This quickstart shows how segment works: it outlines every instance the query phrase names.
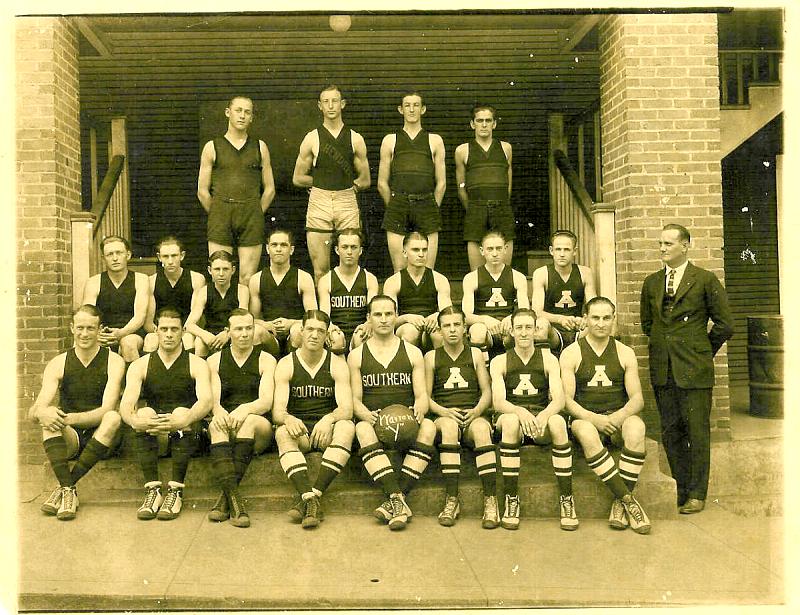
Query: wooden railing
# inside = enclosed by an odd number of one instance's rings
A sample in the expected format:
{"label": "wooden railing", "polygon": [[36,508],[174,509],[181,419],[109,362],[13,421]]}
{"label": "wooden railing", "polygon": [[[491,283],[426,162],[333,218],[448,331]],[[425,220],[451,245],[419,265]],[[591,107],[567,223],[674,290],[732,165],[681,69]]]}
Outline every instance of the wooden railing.
{"label": "wooden railing", "polygon": [[748,85],[758,83],[771,84],[780,82],[780,64],[783,51],[778,49],[738,49],[734,50],[719,50],[719,57],[720,105],[725,106],[743,106],[748,104]]}

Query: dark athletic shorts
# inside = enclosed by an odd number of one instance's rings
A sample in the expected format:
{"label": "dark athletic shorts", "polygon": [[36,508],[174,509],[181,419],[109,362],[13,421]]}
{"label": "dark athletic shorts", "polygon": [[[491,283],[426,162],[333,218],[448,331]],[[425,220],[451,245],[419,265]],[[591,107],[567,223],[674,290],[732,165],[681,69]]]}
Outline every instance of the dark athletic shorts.
{"label": "dark athletic shorts", "polygon": [[264,241],[264,215],[261,209],[260,200],[234,201],[213,197],[208,217],[207,235],[209,241],[228,246],[244,247],[261,245]]}
{"label": "dark athletic shorts", "polygon": [[424,194],[409,194],[398,192],[392,192],[392,197],[386,208],[382,225],[382,230],[403,235],[411,231],[417,231],[427,234],[440,231],[442,227],[440,210],[436,203],[432,193]]}
{"label": "dark athletic shorts", "polygon": [[[70,459],[75,459],[80,455],[92,437],[97,428],[93,427],[83,428],[74,426],[70,426],[76,433],[78,437],[78,448],[75,454]],[[121,444],[121,434],[119,431],[108,452],[107,457],[116,454]]]}
{"label": "dark athletic shorts", "polygon": [[488,230],[501,230],[509,242],[515,238],[515,220],[513,211],[508,201],[490,200],[488,201],[470,201],[464,216],[464,240],[471,242],[480,242],[483,237]]}
{"label": "dark athletic shorts", "polygon": [[559,347],[550,350],[558,357],[565,348],[575,342],[579,333],[579,331],[564,330],[551,323],[551,326],[556,333],[559,339]]}

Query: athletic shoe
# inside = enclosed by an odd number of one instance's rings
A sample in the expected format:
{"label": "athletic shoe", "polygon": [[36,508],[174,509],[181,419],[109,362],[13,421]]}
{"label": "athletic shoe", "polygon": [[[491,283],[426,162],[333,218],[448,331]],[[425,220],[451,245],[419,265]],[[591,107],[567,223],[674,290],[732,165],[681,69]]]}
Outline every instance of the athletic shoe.
{"label": "athletic shoe", "polygon": [[245,528],[250,526],[250,520],[243,501],[237,491],[235,489],[229,493],[227,498],[229,505],[229,514],[230,512],[229,522],[236,527]]}
{"label": "athletic shoe", "polygon": [[438,516],[438,521],[440,525],[447,527],[453,526],[460,512],[460,508],[458,498],[454,496],[447,496],[444,507]]}
{"label": "athletic shoe", "polygon": [[61,503],[57,512],[57,519],[62,520],[71,520],[75,518],[78,505],[78,499],[76,489],[73,485],[72,487],[64,487],[62,491],[63,494]]}
{"label": "athletic shoe", "polygon": [[485,529],[496,529],[500,524],[500,518],[498,508],[497,496],[484,496],[484,510],[482,522],[482,527]]}
{"label": "athletic shoe", "polygon": [[295,495],[291,507],[287,512],[287,516],[292,523],[301,523],[305,515],[305,502],[300,495]]}
{"label": "athletic shoe", "polygon": [[210,521],[217,522],[222,522],[228,520],[230,516],[228,500],[224,492],[220,492],[217,500],[209,512],[207,516]]}
{"label": "athletic shoe", "polygon": [[305,515],[302,521],[302,527],[305,529],[311,529],[315,528],[319,525],[320,521],[318,514],[320,507],[320,499],[315,495],[305,501]]}
{"label": "athletic shoe", "polygon": [[374,510],[373,514],[375,518],[386,523],[390,521],[393,515],[392,510],[392,504],[391,499],[388,499],[382,503]]}
{"label": "athletic shoe", "polygon": [[518,529],[520,521],[520,502],[518,496],[505,495],[505,510],[502,519],[501,524],[504,529],[514,530]]}
{"label": "athletic shoe", "polygon": [[173,520],[180,514],[182,507],[182,491],[183,485],[170,481],[168,484],[168,490],[163,502],[157,514],[158,520]]}
{"label": "athletic shoe", "polygon": [[575,509],[574,499],[572,495],[565,496],[561,494],[559,503],[560,511],[560,526],[562,530],[571,531],[578,529],[579,523]]}
{"label": "athletic shoe", "polygon": [[63,487],[60,486],[53,491],[45,502],[40,507],[41,511],[50,515],[56,515],[61,504],[63,493]]}
{"label": "athletic shoe", "polygon": [[412,521],[413,513],[405,498],[404,494],[400,493],[400,496],[403,503],[404,508],[404,512],[406,516],[406,522],[409,523]]}
{"label": "athletic shoe", "polygon": [[646,534],[650,532],[651,526],[649,519],[644,510],[632,494],[626,494],[621,500],[631,528],[637,533],[642,534]]}
{"label": "athletic shoe", "polygon": [[137,517],[141,520],[149,520],[155,518],[164,499],[161,493],[161,483],[157,481],[145,483],[145,498],[142,504],[137,511]]}
{"label": "athletic shoe", "polygon": [[406,527],[407,522],[406,505],[402,493],[395,493],[390,495],[390,500],[392,515],[388,523],[390,530],[400,530]]}
{"label": "athletic shoe", "polygon": [[615,498],[612,505],[609,517],[609,526],[614,529],[623,530],[629,526],[629,522],[623,505],[621,499]]}

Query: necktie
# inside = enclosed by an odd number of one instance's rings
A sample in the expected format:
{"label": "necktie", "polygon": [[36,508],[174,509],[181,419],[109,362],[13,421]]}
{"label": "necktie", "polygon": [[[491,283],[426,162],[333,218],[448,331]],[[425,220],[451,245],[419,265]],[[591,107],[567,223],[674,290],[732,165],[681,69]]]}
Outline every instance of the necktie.
{"label": "necktie", "polygon": [[666,292],[669,297],[674,297],[675,293],[674,279],[675,277],[675,269],[670,269],[667,278],[667,285]]}

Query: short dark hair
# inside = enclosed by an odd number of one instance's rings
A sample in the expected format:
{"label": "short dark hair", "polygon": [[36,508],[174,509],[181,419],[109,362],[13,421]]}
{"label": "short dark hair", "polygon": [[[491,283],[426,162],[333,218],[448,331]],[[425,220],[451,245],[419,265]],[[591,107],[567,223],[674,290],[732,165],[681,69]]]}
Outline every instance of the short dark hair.
{"label": "short dark hair", "polygon": [[243,99],[249,101],[253,107],[253,112],[255,109],[255,105],[253,100],[251,97],[244,95],[237,94],[230,97],[227,104],[226,108],[230,108],[232,104],[235,99]]}
{"label": "short dark hair", "polygon": [[90,304],[83,304],[73,310],[72,315],[73,322],[75,317],[79,313],[85,313],[97,318],[102,322],[102,314],[100,310],[94,305]]}
{"label": "short dark hair", "polygon": [[307,321],[312,319],[321,321],[325,323],[327,328],[330,324],[330,316],[325,312],[321,310],[317,309],[311,309],[304,312],[301,320],[303,327]]}
{"label": "short dark hair", "polygon": [[550,234],[550,244],[552,247],[555,238],[560,236],[567,237],[572,240],[573,248],[577,247],[578,239],[576,234],[569,230],[565,229],[559,229]]}
{"label": "short dark hair", "polygon": [[407,244],[412,240],[423,240],[427,243],[429,240],[427,234],[420,231],[413,231],[406,234],[403,239],[403,248],[406,248]]}
{"label": "short dark hair", "polygon": [[437,323],[441,326],[443,316],[454,315],[460,315],[462,319],[462,322],[466,323],[466,318],[464,313],[460,307],[455,305],[450,305],[440,310],[437,316]]}
{"label": "short dark hair", "polygon": [[508,240],[504,232],[499,229],[493,228],[485,232],[481,238],[480,244],[482,245],[485,239],[492,236],[496,236],[500,238],[504,243],[504,244],[508,242]]}
{"label": "short dark hair", "polygon": [[180,252],[185,252],[185,247],[183,243],[180,239],[173,235],[166,235],[168,236],[161,237],[156,244],[156,252],[158,253],[163,246],[169,244],[174,244],[178,246]]}
{"label": "short dark hair", "polygon": [[677,224],[673,223],[669,223],[664,226],[662,230],[674,230],[678,231],[680,240],[688,242],[691,241],[691,236],[689,231],[684,226]]}
{"label": "short dark hair", "polygon": [[227,320],[229,325],[231,317],[245,316],[249,316],[254,319],[253,315],[245,308],[237,307],[232,310],[229,314]]}
{"label": "short dark hair", "polygon": [[170,306],[165,306],[156,311],[153,321],[157,327],[161,318],[175,318],[182,322],[182,317],[180,312],[176,309]]}
{"label": "short dark hair", "polygon": [[411,96],[415,96],[419,97],[423,106],[424,106],[424,98],[422,93],[418,90],[414,89],[410,89],[405,91],[401,96],[400,104],[402,107],[403,100],[407,97]]}
{"label": "short dark hair", "polygon": [[590,309],[593,305],[600,304],[605,304],[609,305],[612,309],[612,314],[616,312],[616,307],[614,303],[608,298],[603,296],[595,296],[584,304],[583,309],[583,314],[588,315]]}
{"label": "short dark hair", "polygon": [[235,260],[233,255],[225,250],[217,250],[210,255],[208,259],[208,266],[210,267],[215,260],[222,260],[230,263],[235,266]]}
{"label": "short dark hair", "polygon": [[395,300],[391,297],[385,294],[377,294],[368,302],[367,307],[367,313],[370,314],[372,313],[372,306],[376,301],[387,300],[391,302],[394,308],[395,312],[397,312],[397,304]]}
{"label": "short dark hair", "polygon": [[283,228],[274,228],[268,232],[266,239],[266,243],[268,244],[272,236],[276,234],[281,233],[287,235],[290,245],[293,246],[295,245],[295,241],[293,232],[287,229]]}
{"label": "short dark hair", "polygon": [[492,119],[496,120],[497,116],[497,112],[495,107],[491,105],[487,104],[479,104],[474,105],[472,109],[472,114],[471,119],[474,120],[478,112],[483,111],[489,111],[492,115]]}
{"label": "short dark hair", "polygon": [[119,242],[123,243],[127,251],[131,251],[131,246],[129,241],[125,238],[119,235],[110,235],[103,238],[100,243],[100,250],[102,254],[106,245],[110,243]]}
{"label": "short dark hair", "polygon": [[517,308],[512,312],[511,317],[512,326],[516,318],[524,316],[528,316],[532,317],[536,322],[537,318],[537,314],[533,309],[529,308]]}
{"label": "short dark hair", "polygon": [[334,234],[334,246],[338,245],[339,238],[343,236],[357,236],[362,247],[364,243],[364,237],[363,233],[360,228],[354,227],[347,227],[340,229],[336,230]]}
{"label": "short dark hair", "polygon": [[320,98],[322,93],[326,91],[336,91],[340,94],[340,98],[344,101],[344,94],[341,88],[337,84],[330,83],[322,88],[319,92],[318,98]]}

